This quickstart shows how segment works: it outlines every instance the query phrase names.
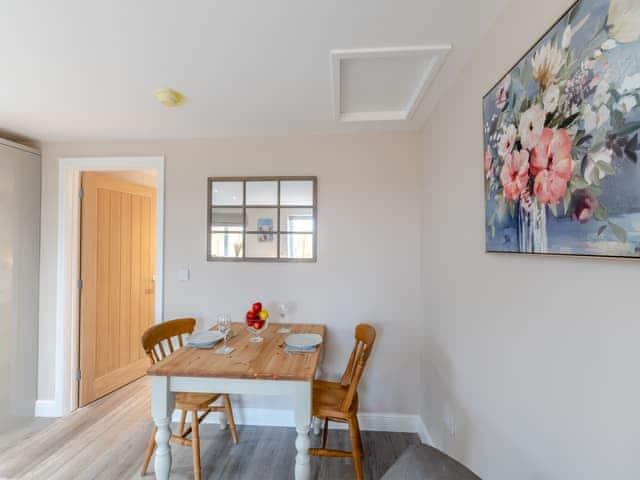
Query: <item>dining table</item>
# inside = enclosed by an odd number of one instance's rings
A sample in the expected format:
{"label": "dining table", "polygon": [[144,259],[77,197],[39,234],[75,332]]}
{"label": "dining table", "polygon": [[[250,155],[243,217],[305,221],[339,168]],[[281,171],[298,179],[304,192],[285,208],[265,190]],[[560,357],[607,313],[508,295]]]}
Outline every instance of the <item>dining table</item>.
{"label": "dining table", "polygon": [[[264,341],[257,343],[250,342],[250,334],[242,323],[233,323],[227,346],[235,348],[232,353],[224,355],[216,353],[219,347],[204,349],[182,347],[146,370],[152,382],[152,415],[157,428],[155,458],[155,474],[157,479],[165,480],[169,479],[172,461],[169,442],[171,435],[171,419],[175,404],[175,392],[240,394],[290,396],[293,400],[296,435],[295,480],[306,480],[310,479],[309,436],[312,418],[312,386],[321,358],[323,343],[314,351],[305,353],[287,352],[285,338],[292,333],[314,333],[325,337],[325,326],[320,324],[269,323],[260,334]],[[284,328],[291,331],[282,334]],[[226,422],[223,415],[220,422]]]}

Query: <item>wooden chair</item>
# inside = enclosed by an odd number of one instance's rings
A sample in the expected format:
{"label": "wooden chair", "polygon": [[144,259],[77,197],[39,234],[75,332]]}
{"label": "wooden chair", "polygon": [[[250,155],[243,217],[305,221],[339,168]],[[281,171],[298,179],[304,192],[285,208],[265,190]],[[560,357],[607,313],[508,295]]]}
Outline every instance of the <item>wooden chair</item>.
{"label": "wooden chair", "polygon": [[[191,447],[192,451],[194,468],[194,476],[196,480],[201,479],[199,425],[210,412],[222,412],[226,413],[234,444],[238,444],[238,437],[231,404],[228,395],[224,394],[192,393],[176,393],[176,409],[181,410],[181,417],[177,434],[172,434],[170,442]],[[153,326],[146,330],[142,337],[142,344],[145,351],[154,364],[174,352],[175,347],[174,340],[178,343],[179,347],[183,347],[183,335],[191,334],[195,328],[196,320],[191,318],[173,320]],[[145,474],[156,446],[155,435],[158,427],[154,427],[150,437],[141,471],[141,475]],[[185,429],[187,412],[191,413],[191,425]],[[224,406],[211,406],[221,396],[223,400]],[[198,412],[204,412],[199,417]],[[186,438],[191,434],[191,439]]]}
{"label": "wooden chair", "polygon": [[[357,389],[376,337],[376,331],[371,325],[359,324],[355,330],[355,345],[350,357],[348,364],[340,382],[331,382],[319,380],[315,380],[313,384],[313,395],[312,416],[324,420],[324,425],[322,439],[322,448],[313,448],[309,450],[310,455],[329,457],[353,457],[356,479],[363,480],[362,458],[364,454],[357,415],[358,411],[358,400]],[[352,451],[333,450],[326,448],[329,421],[347,423],[349,428]]]}

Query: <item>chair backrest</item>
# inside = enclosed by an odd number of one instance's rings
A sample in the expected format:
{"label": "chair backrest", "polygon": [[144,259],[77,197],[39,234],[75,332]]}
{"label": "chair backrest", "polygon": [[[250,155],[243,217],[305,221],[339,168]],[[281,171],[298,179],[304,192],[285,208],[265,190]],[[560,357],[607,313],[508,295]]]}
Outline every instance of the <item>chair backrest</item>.
{"label": "chair backrest", "polygon": [[177,339],[179,347],[183,347],[183,335],[191,334],[195,328],[196,320],[192,318],[183,318],[169,321],[155,325],[147,329],[143,334],[141,339],[143,348],[151,360],[152,364],[158,362],[175,351],[173,339]]}
{"label": "chair backrest", "polygon": [[346,412],[349,410],[356,396],[358,385],[362,377],[363,372],[371,352],[376,336],[376,331],[373,326],[366,324],[358,324],[355,330],[355,344],[340,383],[349,388],[341,406],[341,411]]}

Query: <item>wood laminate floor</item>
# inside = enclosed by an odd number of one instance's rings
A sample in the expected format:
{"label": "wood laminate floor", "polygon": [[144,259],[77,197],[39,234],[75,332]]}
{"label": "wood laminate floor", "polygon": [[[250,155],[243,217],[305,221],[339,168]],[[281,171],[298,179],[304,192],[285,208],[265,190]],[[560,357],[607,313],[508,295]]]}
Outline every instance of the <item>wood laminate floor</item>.
{"label": "wood laminate floor", "polygon": [[[46,422],[34,427],[0,452],[0,479],[20,479],[81,480],[85,479],[124,480],[140,478],[139,469],[152,426],[150,416],[150,388],[148,379],[141,379],[88,406],[52,423]],[[271,479],[292,480],[295,460],[295,432],[294,428],[238,426],[240,443],[234,447],[228,430],[220,430],[216,424],[204,424],[201,429],[202,444],[201,449],[203,479],[214,480],[267,480]],[[404,433],[362,432],[365,454],[365,479],[378,480],[409,445],[420,443],[417,435]],[[354,478],[352,462],[348,459],[311,457],[312,479],[333,480]],[[172,445],[173,462],[171,479],[180,480],[193,478],[191,450],[187,447]],[[330,430],[328,443],[331,448],[350,449],[346,430]],[[312,446],[319,444],[320,438],[312,435]],[[153,479],[153,464],[145,478]]]}

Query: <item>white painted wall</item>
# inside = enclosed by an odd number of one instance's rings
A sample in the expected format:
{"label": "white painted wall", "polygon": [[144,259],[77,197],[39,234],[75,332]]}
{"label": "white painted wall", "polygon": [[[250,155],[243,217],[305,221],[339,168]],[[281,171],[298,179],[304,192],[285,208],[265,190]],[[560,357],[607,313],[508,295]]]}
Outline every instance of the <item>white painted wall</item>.
{"label": "white painted wall", "polygon": [[[328,327],[327,349],[324,363],[327,374],[334,376],[343,369],[353,342],[353,327],[359,322],[371,322],[378,328],[378,340],[362,390],[362,411],[415,414],[419,406],[420,389],[416,384],[419,368],[419,345],[415,339],[422,327],[419,317],[420,229],[417,220],[420,216],[418,136],[414,134],[349,135],[212,140],[45,144],[43,148],[43,210],[42,237],[44,246],[41,267],[41,309],[39,346],[38,399],[53,399],[53,375],[55,307],[58,158],[69,156],[164,155],[166,159],[165,318],[189,315],[212,322],[218,313],[229,311],[238,320],[255,300],[263,300],[269,308],[277,301],[295,301],[292,321],[325,323]],[[252,175],[317,175],[319,190],[318,262],[313,264],[229,263],[206,262],[206,205],[208,176],[248,176]],[[239,405],[279,408],[289,408],[288,401],[243,398]],[[191,266],[191,281],[178,282],[178,269],[183,265]]]}
{"label": "white painted wall", "polygon": [[[637,301],[640,269],[638,262],[564,257],[523,256],[484,253],[484,219],[482,149],[482,96],[571,4],[571,0],[540,0],[534,3],[514,0],[478,47],[475,56],[442,99],[423,132],[424,202],[423,287],[425,336],[423,346],[422,375],[423,395],[421,414],[436,444],[472,467],[483,478],[494,480],[640,479],[640,465],[637,454],[640,431],[640,385],[638,381],[640,317]],[[452,419],[456,435],[449,434]]]}

